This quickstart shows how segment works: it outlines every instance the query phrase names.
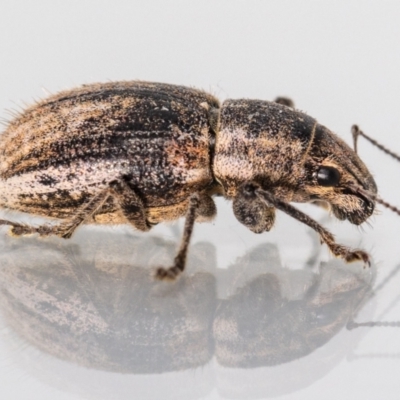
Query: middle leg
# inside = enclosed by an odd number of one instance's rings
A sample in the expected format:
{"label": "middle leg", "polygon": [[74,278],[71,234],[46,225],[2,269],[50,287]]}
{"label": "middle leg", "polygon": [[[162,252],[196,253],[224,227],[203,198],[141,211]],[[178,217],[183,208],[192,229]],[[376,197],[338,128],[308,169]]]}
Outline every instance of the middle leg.
{"label": "middle leg", "polygon": [[159,268],[156,272],[155,278],[162,280],[174,280],[185,268],[188,248],[192,234],[195,220],[204,221],[209,220],[216,215],[216,211],[215,204],[210,196],[200,193],[193,193],[189,200],[189,206],[187,211],[183,235],[178,252],[174,259],[174,263],[172,267],[166,268]]}

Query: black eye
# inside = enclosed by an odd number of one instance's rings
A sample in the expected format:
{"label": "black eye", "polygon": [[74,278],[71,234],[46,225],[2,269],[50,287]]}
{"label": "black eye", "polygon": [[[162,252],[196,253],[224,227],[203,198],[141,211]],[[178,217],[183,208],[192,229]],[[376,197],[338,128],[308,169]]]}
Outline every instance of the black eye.
{"label": "black eye", "polygon": [[331,167],[320,167],[317,173],[317,181],[319,185],[327,187],[332,186],[337,186],[339,183],[340,179],[340,175],[339,171],[335,168]]}

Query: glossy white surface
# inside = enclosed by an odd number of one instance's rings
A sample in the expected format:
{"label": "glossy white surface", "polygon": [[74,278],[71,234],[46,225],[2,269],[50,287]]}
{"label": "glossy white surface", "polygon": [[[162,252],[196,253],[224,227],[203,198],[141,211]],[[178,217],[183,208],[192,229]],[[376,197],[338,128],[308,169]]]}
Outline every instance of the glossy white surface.
{"label": "glossy white surface", "polygon": [[[375,398],[397,399],[400,388],[398,373],[400,348],[399,327],[399,217],[383,209],[361,228],[328,219],[325,212],[306,205],[300,207],[326,225],[342,243],[367,249],[375,259],[372,270],[363,270],[361,265],[346,266],[331,257],[307,228],[279,212],[276,228],[270,234],[254,235],[236,221],[228,203],[218,198],[218,219],[213,223],[196,226],[187,273],[178,284],[155,284],[150,278],[153,268],[171,262],[182,224],[156,227],[150,234],[138,235],[128,228],[82,228],[70,243],[57,240],[12,239],[0,231],[0,397],[7,399],[200,399],[258,399]],[[1,73],[0,110],[17,109],[22,102],[44,96],[41,86],[52,92],[87,82],[123,79],[140,79],[191,85],[212,91],[222,99],[242,97],[272,99],[280,94],[292,97],[298,106],[350,142],[350,126],[354,123],[399,153],[400,103],[400,7],[398,2],[290,1],[114,2],[44,1],[28,2],[5,0],[1,3],[0,24]],[[400,205],[399,165],[366,143],[360,142],[360,154],[374,174],[382,197]],[[346,328],[353,317],[356,322],[391,322],[394,327],[368,327]]]}

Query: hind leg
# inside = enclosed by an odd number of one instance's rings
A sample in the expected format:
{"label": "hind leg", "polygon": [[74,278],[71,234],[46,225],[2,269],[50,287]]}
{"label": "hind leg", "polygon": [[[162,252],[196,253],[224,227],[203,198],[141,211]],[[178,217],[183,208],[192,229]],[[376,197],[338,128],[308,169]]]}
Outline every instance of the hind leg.
{"label": "hind leg", "polygon": [[78,226],[93,215],[106,201],[110,194],[108,188],[96,195],[87,203],[78,208],[76,214],[72,217],[67,219],[56,225],[44,224],[37,227],[21,223],[17,223],[5,220],[0,220],[0,225],[10,225],[12,234],[17,236],[37,233],[41,236],[45,236],[56,235],[63,238],[69,238]]}
{"label": "hind leg", "polygon": [[17,236],[37,233],[41,236],[46,236],[55,235],[64,238],[70,238],[74,232],[81,224],[89,219],[100,209],[110,196],[114,198],[121,209],[128,222],[133,225],[136,229],[143,231],[148,231],[151,227],[146,220],[146,216],[144,206],[138,195],[122,180],[117,180],[110,183],[109,187],[96,194],[89,202],[82,205],[71,218],[69,218],[56,225],[44,224],[36,227],[25,224],[12,222],[5,220],[0,220],[0,225],[10,225],[12,234]]}

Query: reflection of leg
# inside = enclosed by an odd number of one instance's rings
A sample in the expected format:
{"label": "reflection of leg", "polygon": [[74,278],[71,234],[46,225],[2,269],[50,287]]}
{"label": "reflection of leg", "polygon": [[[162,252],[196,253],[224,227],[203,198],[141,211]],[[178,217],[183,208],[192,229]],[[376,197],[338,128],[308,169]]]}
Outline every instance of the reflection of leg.
{"label": "reflection of leg", "polygon": [[[334,255],[343,259],[347,262],[350,262],[360,260],[368,264],[369,264],[369,255],[365,252],[361,250],[354,250],[354,251],[347,247],[336,243],[332,234],[310,217],[291,205],[277,198],[269,192],[260,188],[256,188],[255,192],[258,197],[266,202],[266,204],[274,206],[292,217],[314,229],[319,234],[321,239],[328,247]],[[254,187],[253,185],[249,185],[250,187]]]}
{"label": "reflection of leg", "polygon": [[187,211],[183,235],[181,242],[180,247],[176,256],[174,260],[174,265],[169,268],[159,268],[156,272],[156,278],[161,279],[159,280],[166,279],[173,280],[184,270],[187,256],[188,247],[193,230],[193,228],[197,214],[197,211],[200,206],[200,195],[196,193],[190,197],[188,211]]}
{"label": "reflection of leg", "polygon": [[38,227],[34,227],[27,225],[8,221],[0,220],[0,225],[12,225],[11,233],[15,235],[21,235],[37,233],[41,236],[56,235],[63,238],[70,238],[77,227],[90,217],[102,206],[109,196],[109,189],[105,189],[95,196],[87,203],[78,208],[76,214],[70,218],[57,225],[50,225],[46,224]]}

